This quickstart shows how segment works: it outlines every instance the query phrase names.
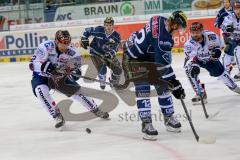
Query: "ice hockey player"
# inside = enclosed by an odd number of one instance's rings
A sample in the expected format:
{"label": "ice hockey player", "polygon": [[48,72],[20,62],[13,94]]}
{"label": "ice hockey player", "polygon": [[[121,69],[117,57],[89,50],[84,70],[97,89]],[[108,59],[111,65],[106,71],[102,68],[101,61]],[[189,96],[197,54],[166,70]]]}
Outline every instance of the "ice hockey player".
{"label": "ice hockey player", "polygon": [[[117,52],[121,41],[120,34],[116,31],[114,29],[114,21],[112,17],[107,17],[104,21],[104,26],[101,26],[86,28],[81,39],[80,43],[83,48],[86,49],[89,47],[89,36],[93,37],[93,39],[90,44],[90,52],[92,61],[95,66],[97,70],[99,79],[105,82],[106,80],[107,66],[111,69],[112,74],[111,75],[110,82],[114,85],[119,83],[120,76],[122,72],[122,69],[116,55]],[[100,87],[101,89],[105,89],[105,83],[100,83]]]}
{"label": "ice hockey player", "polygon": [[220,80],[231,90],[235,92],[240,94],[240,89],[230,76],[228,72],[227,72],[222,64],[219,60],[221,54],[221,50],[223,47],[223,43],[215,33],[204,29],[203,25],[199,22],[195,22],[191,24],[190,29],[191,38],[184,44],[185,62],[184,64],[185,68],[186,74],[193,88],[196,93],[196,95],[192,100],[193,103],[196,104],[200,102],[200,94],[201,93],[206,104],[207,101],[207,96],[205,88],[202,85],[198,76],[200,72],[200,67],[205,69],[209,72],[210,76],[216,77]]}
{"label": "ice hockey player", "polygon": [[219,11],[216,17],[214,24],[214,26],[220,29],[221,29],[221,26],[225,17],[229,15],[229,14],[233,12],[233,10],[231,4],[231,0],[224,0],[223,3],[224,3],[224,7],[220,10]]}
{"label": "ice hockey player", "polygon": [[[38,47],[33,55],[29,65],[30,68],[33,73],[31,82],[34,95],[35,95],[42,105],[50,114],[56,121],[55,127],[57,128],[61,127],[65,124],[65,120],[57,107],[55,102],[52,97],[49,93],[50,89],[55,89],[69,97],[73,98],[74,100],[78,101],[85,107],[92,112],[97,116],[105,119],[109,117],[108,113],[104,112],[97,108],[97,106],[93,100],[93,99],[82,94],[81,93],[79,84],[76,82],[81,74],[80,63],[80,54],[76,50],[71,44],[71,36],[67,30],[58,30],[55,35],[55,40],[49,40],[42,43]],[[75,60],[74,64],[70,65],[72,60]],[[69,64],[67,66],[64,64]]]}
{"label": "ice hockey player", "polygon": [[[229,73],[231,72],[232,68],[232,64],[231,62],[234,56],[234,51],[239,72],[239,73],[234,76],[235,81],[236,80],[240,80],[240,47],[239,49],[240,41],[240,20],[239,22],[240,14],[240,1],[235,1],[233,4],[233,10],[234,12],[225,17],[221,27],[223,32],[228,40],[228,43],[224,51],[225,53],[224,57],[223,58],[223,62],[224,66]],[[235,49],[236,47],[236,51]]]}
{"label": "ice hockey player", "polygon": [[[224,0],[223,3],[224,4],[223,8],[220,9],[215,19],[214,26],[220,29],[221,29],[221,26],[225,17],[229,15],[229,14],[233,12],[233,10],[231,4],[231,0]],[[229,40],[228,35],[225,34],[227,33],[222,33],[222,37],[223,35],[225,45],[227,45]],[[233,56],[232,61],[232,65],[235,65],[236,64]]]}
{"label": "ice hockey player", "polygon": [[[124,44],[123,49],[124,49],[123,62],[123,68],[126,73],[133,73],[140,70],[144,70],[141,65],[145,63],[157,64],[156,66],[160,65],[161,67],[157,68],[158,71],[155,75],[157,78],[162,79],[168,82],[174,86],[172,93],[177,99],[183,98],[185,97],[185,93],[180,82],[177,80],[173,70],[171,66],[171,50],[174,44],[174,42],[172,38],[172,34],[185,28],[187,24],[187,19],[185,14],[181,11],[174,11],[169,18],[167,18],[160,16],[155,16],[150,19],[148,23],[146,23],[145,27],[140,30],[133,33]],[[150,140],[157,140],[158,131],[154,128],[152,124],[150,95],[150,85],[149,81],[141,81],[139,82],[135,82],[135,87],[136,99],[138,111],[139,116],[142,122],[142,131],[144,135],[143,138]],[[163,83],[161,84],[155,84],[155,88],[158,95],[159,109],[162,113],[164,117],[164,123],[168,131],[177,132],[181,132],[181,123],[175,119],[174,114],[174,110],[172,98],[171,93],[167,84]],[[164,74],[162,74],[162,70],[164,70]]]}

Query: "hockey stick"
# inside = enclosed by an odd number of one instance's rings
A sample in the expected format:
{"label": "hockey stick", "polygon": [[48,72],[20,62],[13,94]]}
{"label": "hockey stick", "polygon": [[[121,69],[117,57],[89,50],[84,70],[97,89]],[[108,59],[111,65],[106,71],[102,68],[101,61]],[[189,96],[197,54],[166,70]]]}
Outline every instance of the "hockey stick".
{"label": "hockey stick", "polygon": [[199,137],[199,136],[196,131],[192,122],[192,120],[189,114],[184,101],[183,100],[182,96],[181,99],[180,97],[181,103],[183,107],[189,123],[195,138],[197,142],[207,144],[211,144],[216,143],[216,137],[212,136],[204,137]]}
{"label": "hockey stick", "polygon": [[[216,137],[214,136],[203,137],[199,137],[199,136],[196,131],[193,124],[192,120],[189,114],[186,106],[184,101],[182,97],[180,97],[180,100],[186,115],[188,120],[193,133],[195,138],[197,142],[207,144],[211,144],[216,143]],[[167,84],[169,86],[169,90],[172,91],[173,91],[173,87],[174,88],[172,84],[165,80],[161,79],[159,79],[159,83],[160,82]]]}
{"label": "hockey stick", "polygon": [[200,87],[197,80],[197,77],[194,77],[195,83],[196,81],[197,90],[198,94],[200,97],[201,102],[204,113],[204,114],[207,120],[209,117],[209,116],[206,109],[203,99],[203,95],[202,95]]}

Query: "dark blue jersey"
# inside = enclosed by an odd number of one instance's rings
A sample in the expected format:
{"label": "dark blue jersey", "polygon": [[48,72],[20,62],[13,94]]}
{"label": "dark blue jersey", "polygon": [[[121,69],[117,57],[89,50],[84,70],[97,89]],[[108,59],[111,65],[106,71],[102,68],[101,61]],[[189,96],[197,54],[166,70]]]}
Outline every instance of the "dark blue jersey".
{"label": "dark blue jersey", "polygon": [[166,18],[164,17],[159,16],[155,16],[150,19],[150,20],[145,26],[145,27],[138,31],[133,33],[128,39],[126,43],[125,44],[126,49],[125,54],[127,54],[129,58],[136,59],[140,59],[140,60],[153,62],[161,65],[162,67],[166,69],[167,67],[167,71],[163,77],[161,78],[167,79],[171,79],[175,78],[175,74],[173,72],[171,65],[172,59],[171,50],[174,44],[174,42],[172,38],[172,36],[166,29]]}
{"label": "dark blue jersey", "polygon": [[225,17],[229,15],[229,13],[233,12],[232,8],[230,11],[227,11],[224,7],[220,10],[219,11],[216,17],[214,24],[214,26],[219,28],[220,30],[221,28],[221,26]]}
{"label": "dark blue jersey", "polygon": [[94,28],[95,27],[86,28],[84,33],[83,34],[86,38],[90,38],[88,37],[93,36],[93,39],[91,43],[90,44],[91,50],[90,48],[90,53],[93,54],[104,54],[107,52],[111,52],[111,54],[115,54],[117,52],[119,45],[121,41],[121,40],[120,36],[118,32],[114,31],[109,35],[105,33],[105,30],[103,26],[99,26]]}

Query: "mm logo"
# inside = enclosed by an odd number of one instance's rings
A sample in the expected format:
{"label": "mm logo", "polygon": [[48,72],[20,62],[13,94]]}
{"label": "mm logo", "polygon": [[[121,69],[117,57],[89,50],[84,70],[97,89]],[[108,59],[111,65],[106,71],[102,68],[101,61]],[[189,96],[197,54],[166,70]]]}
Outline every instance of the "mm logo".
{"label": "mm logo", "polygon": [[48,38],[47,36],[40,36],[36,33],[25,33],[25,34],[20,36],[12,35],[6,35],[1,39],[0,44],[0,49],[16,49],[14,48],[23,49],[34,48],[38,47],[39,44],[49,39]]}
{"label": "mm logo", "polygon": [[120,12],[122,16],[131,16],[135,14],[135,9],[134,4],[133,6],[130,2],[126,2],[122,4],[120,8]]}

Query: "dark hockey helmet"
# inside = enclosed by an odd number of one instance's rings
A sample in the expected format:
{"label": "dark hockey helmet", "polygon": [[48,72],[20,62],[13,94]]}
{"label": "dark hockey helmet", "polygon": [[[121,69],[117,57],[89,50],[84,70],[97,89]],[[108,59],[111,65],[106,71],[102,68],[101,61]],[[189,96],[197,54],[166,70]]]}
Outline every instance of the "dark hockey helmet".
{"label": "dark hockey helmet", "polygon": [[233,9],[240,8],[240,0],[235,0],[237,1],[233,2]]}
{"label": "dark hockey helmet", "polygon": [[170,20],[182,26],[182,28],[186,28],[187,24],[187,18],[184,12],[180,10],[176,11],[174,11],[169,18],[170,18]]}
{"label": "dark hockey helmet", "polygon": [[104,25],[105,23],[109,23],[113,25],[114,23],[114,21],[112,17],[106,17],[104,21]]}
{"label": "dark hockey helmet", "polygon": [[190,27],[190,32],[195,31],[203,31],[203,24],[199,22],[193,22]]}
{"label": "dark hockey helmet", "polygon": [[67,44],[67,45],[71,43],[71,38],[70,33],[66,30],[58,30],[55,35],[55,40],[59,42],[59,43],[66,44]]}

